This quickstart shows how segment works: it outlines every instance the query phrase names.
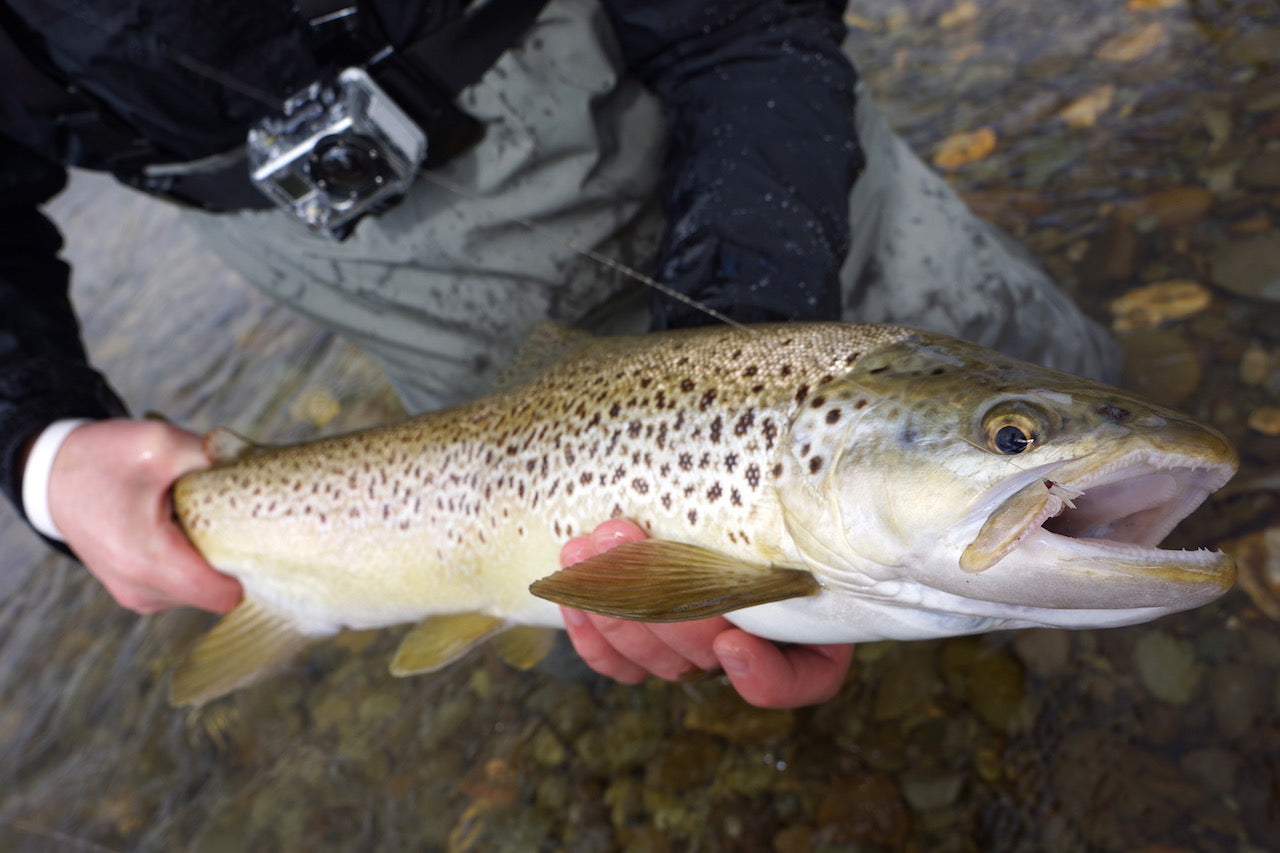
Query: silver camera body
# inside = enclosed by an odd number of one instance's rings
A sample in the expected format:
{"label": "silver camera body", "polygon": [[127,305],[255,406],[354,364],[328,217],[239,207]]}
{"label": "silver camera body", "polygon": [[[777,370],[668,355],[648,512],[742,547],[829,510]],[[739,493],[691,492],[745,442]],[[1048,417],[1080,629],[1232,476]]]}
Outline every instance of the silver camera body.
{"label": "silver camera body", "polygon": [[315,83],[287,100],[282,114],[265,118],[249,131],[247,150],[251,181],[276,204],[293,214],[313,232],[337,240],[343,239],[361,216],[382,210],[404,194],[427,155],[427,137],[421,128],[360,68],[345,69],[332,87]]}

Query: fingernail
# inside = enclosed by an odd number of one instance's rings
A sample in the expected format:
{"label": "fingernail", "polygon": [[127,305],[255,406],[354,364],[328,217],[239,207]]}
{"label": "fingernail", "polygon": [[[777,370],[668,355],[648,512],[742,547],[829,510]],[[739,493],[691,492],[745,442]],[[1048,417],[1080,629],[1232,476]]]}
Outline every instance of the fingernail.
{"label": "fingernail", "polygon": [[744,675],[748,670],[747,661],[741,656],[734,654],[725,654],[720,657],[720,662],[726,674],[730,676],[737,676]]}
{"label": "fingernail", "polygon": [[584,625],[588,620],[586,614],[577,610],[566,608],[562,610],[563,619],[568,627],[578,627]]}

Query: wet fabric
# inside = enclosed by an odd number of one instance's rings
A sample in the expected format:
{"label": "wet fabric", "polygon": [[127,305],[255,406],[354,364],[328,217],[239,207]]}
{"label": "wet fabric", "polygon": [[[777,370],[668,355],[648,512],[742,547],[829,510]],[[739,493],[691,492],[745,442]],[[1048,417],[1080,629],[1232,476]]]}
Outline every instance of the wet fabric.
{"label": "wet fabric", "polygon": [[[448,187],[421,180],[398,209],[359,224],[353,237],[340,245],[302,233],[299,225],[270,211],[217,218],[193,212],[189,217],[229,264],[268,293],[343,333],[380,361],[409,408],[418,412],[481,394],[529,330],[546,318],[605,332],[642,332],[649,326],[651,295],[641,283],[582,254],[590,249],[641,271],[673,261],[672,245],[681,243],[680,228],[664,229],[662,210],[651,201],[661,186],[665,139],[659,99],[625,75],[608,26],[589,2],[554,1],[536,31],[461,99],[472,115],[505,128],[440,172]],[[1117,351],[1103,330],[1087,318],[1011,240],[970,212],[940,176],[930,171],[889,128],[866,95],[857,98],[856,121],[869,163],[851,193],[841,192],[850,219],[831,314],[847,320],[896,322],[954,334],[1024,357],[1090,376],[1106,376],[1118,365]],[[772,319],[768,304],[745,293],[730,306],[717,300],[713,274],[710,303],[741,320]],[[785,270],[776,288],[740,269],[736,278],[763,293],[784,292]],[[799,293],[777,308],[811,316]],[[729,264],[733,250],[713,242],[714,263]],[[672,311],[704,323],[715,319],[684,306]],[[761,199],[761,210],[777,212],[786,199]],[[692,294],[702,302],[709,292],[699,286]]]}

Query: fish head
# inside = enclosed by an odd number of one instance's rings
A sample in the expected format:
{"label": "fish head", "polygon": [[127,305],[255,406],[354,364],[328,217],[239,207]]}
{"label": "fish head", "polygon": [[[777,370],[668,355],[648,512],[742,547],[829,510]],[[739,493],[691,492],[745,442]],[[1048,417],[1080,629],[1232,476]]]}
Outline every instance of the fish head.
{"label": "fish head", "polygon": [[990,603],[1061,613],[1039,622],[1079,628],[1101,623],[1097,611],[1140,610],[1144,619],[1201,605],[1223,594],[1235,580],[1233,560],[1220,552],[1165,550],[1158,547],[1175,525],[1233,476],[1239,460],[1229,442],[1216,430],[1122,390],[1016,360],[961,341],[921,333],[862,358],[850,372],[815,390],[796,410],[776,475],[791,537],[826,584],[894,589],[894,582],[909,582],[913,589],[946,593],[953,611],[957,601],[984,602],[972,612],[991,613]]}

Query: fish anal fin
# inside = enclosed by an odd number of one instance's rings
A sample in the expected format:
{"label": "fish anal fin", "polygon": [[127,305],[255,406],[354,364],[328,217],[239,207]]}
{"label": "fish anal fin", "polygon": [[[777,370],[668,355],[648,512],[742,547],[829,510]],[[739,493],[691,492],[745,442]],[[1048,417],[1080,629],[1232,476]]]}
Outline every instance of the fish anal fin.
{"label": "fish anal fin", "polygon": [[521,342],[511,360],[498,375],[492,387],[492,391],[504,391],[531,379],[540,374],[578,344],[592,337],[590,333],[551,321],[544,321],[535,326]]}
{"label": "fish anal fin", "polygon": [[175,672],[170,685],[169,698],[172,705],[200,705],[247,685],[282,668],[314,639],[299,632],[287,618],[271,613],[252,600],[246,599],[198,640]]}
{"label": "fish anal fin", "polygon": [[494,637],[491,644],[500,657],[509,665],[520,670],[528,670],[542,661],[550,652],[560,632],[556,629],[534,626],[516,626],[506,630]]}
{"label": "fish anal fin", "polygon": [[505,625],[504,620],[478,613],[464,613],[429,617],[416,624],[404,637],[389,668],[392,675],[399,677],[432,672],[441,669],[459,658],[476,645],[502,629]]}
{"label": "fish anal fin", "polygon": [[262,446],[229,429],[222,427],[216,427],[203,436],[202,449],[214,464],[228,464],[261,451]]}
{"label": "fish anal fin", "polygon": [[750,563],[699,546],[654,539],[627,543],[534,582],[529,589],[534,595],[566,606],[623,619],[652,622],[671,622],[706,618],[750,606],[816,593],[822,587],[809,571]]}

